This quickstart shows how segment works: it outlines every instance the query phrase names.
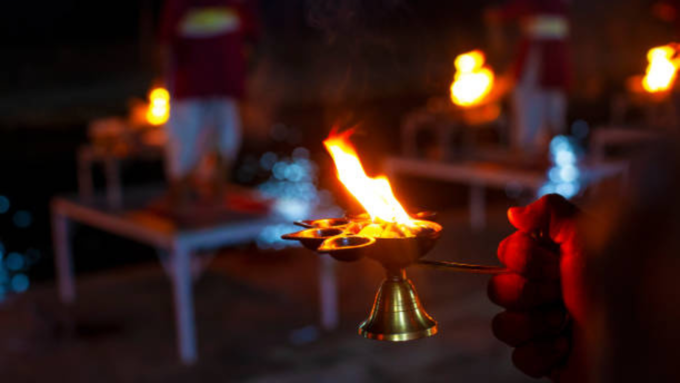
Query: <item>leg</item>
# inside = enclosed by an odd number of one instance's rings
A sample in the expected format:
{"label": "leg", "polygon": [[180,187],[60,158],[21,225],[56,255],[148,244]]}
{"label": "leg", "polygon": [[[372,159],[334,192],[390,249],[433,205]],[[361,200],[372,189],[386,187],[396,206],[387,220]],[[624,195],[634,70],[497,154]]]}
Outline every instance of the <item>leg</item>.
{"label": "leg", "polygon": [[336,277],[334,260],[327,256],[319,257],[319,278],[320,288],[321,310],[321,325],[324,330],[333,330],[337,328],[339,323],[338,304],[337,282]]}
{"label": "leg", "polygon": [[513,148],[528,152],[536,151],[535,143],[543,122],[543,100],[540,96],[539,80],[541,49],[531,49],[528,53],[520,79],[513,92],[513,104],[514,124],[512,138]]}
{"label": "leg", "polygon": [[541,95],[540,89],[526,88],[515,90],[514,97],[515,113],[515,130],[513,143],[515,147],[526,152],[535,152],[537,149],[537,142],[539,142],[541,137],[541,129],[543,124],[544,116],[543,112],[545,101]]}
{"label": "leg", "polygon": [[73,304],[75,301],[75,288],[71,249],[70,245],[69,224],[68,218],[52,209],[52,230],[55,253],[55,264],[57,273],[59,298],[63,304]]}
{"label": "leg", "polygon": [[238,101],[227,98],[214,100],[214,108],[215,126],[217,127],[218,147],[218,155],[217,164],[213,177],[213,185],[215,194],[221,198],[223,197],[224,187],[225,183],[229,181],[229,175],[232,165],[238,154],[242,142],[242,138],[240,114],[238,108]]}
{"label": "leg", "polygon": [[171,115],[167,125],[168,142],[166,148],[166,172],[170,187],[170,195],[173,205],[183,207],[189,203],[191,191],[191,174],[199,163],[203,150],[200,146],[203,127],[205,123],[205,108],[203,102],[199,100],[175,101]]}
{"label": "leg", "polygon": [[171,260],[173,271],[172,277],[175,306],[176,325],[180,359],[184,364],[189,365],[195,363],[197,359],[197,345],[192,290],[192,279],[190,263],[191,252],[182,243],[175,243]]}
{"label": "leg", "polygon": [[484,185],[473,183],[470,190],[470,199],[469,203],[470,215],[470,221],[472,229],[476,231],[484,229],[486,226],[486,219],[485,194]]}
{"label": "leg", "polygon": [[552,135],[561,135],[566,133],[567,129],[566,113],[567,111],[567,99],[564,91],[558,90],[554,90],[546,92],[547,102],[547,112],[546,118],[551,130]]}

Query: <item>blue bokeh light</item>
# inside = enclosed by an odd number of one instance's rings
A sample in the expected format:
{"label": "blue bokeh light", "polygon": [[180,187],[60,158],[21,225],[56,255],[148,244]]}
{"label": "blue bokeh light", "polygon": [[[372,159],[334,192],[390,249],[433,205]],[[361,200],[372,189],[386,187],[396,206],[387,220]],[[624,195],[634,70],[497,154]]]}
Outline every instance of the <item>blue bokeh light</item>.
{"label": "blue bokeh light", "polygon": [[28,277],[24,274],[19,273],[13,276],[11,280],[11,288],[13,292],[20,293],[25,292],[29,287],[30,283]]}
{"label": "blue bokeh light", "polygon": [[10,201],[6,196],[0,195],[0,214],[3,214],[8,212],[11,206]]}
{"label": "blue bokeh light", "polygon": [[[290,156],[278,155],[272,152],[265,153],[259,160],[260,167],[271,172],[268,179],[259,185],[258,189],[264,197],[273,200],[273,210],[286,221],[292,221],[310,218],[320,208],[326,212],[334,207],[332,196],[329,192],[317,189],[317,180],[318,166],[309,158],[310,154],[306,148],[296,147]],[[264,229],[256,241],[258,247],[265,249],[279,249],[289,246],[295,246],[295,242],[281,240],[281,235],[300,229],[287,223],[286,225],[273,225]]]}
{"label": "blue bokeh light", "polygon": [[297,160],[300,159],[308,159],[310,158],[310,154],[309,150],[303,147],[298,147],[293,150],[292,157]]}
{"label": "blue bokeh light", "polygon": [[26,228],[30,226],[32,224],[33,220],[32,214],[30,212],[23,210],[18,210],[13,216],[13,221],[16,226],[20,228]]}
{"label": "blue bokeh light", "polygon": [[23,269],[26,265],[25,258],[22,254],[15,252],[10,252],[5,260],[5,264],[7,268],[11,271],[19,271]]}
{"label": "blue bokeh light", "polygon": [[578,167],[579,161],[580,149],[574,139],[564,136],[557,136],[550,142],[550,154],[553,165],[548,171],[548,181],[541,188],[538,192],[538,197],[548,194],[557,193],[567,198],[571,198],[577,195],[581,190],[581,171]]}
{"label": "blue bokeh light", "polygon": [[561,180],[565,182],[570,183],[574,182],[579,178],[580,172],[575,166],[571,165],[567,165],[562,167],[559,172]]}
{"label": "blue bokeh light", "polygon": [[268,153],[263,154],[259,161],[261,168],[268,171],[271,170],[276,163],[278,159],[278,157],[275,153],[271,152],[266,152]]}
{"label": "blue bokeh light", "polygon": [[589,135],[590,131],[590,127],[588,123],[584,120],[579,119],[579,120],[574,121],[571,128],[572,132],[572,135],[576,138],[582,140],[586,138]]}

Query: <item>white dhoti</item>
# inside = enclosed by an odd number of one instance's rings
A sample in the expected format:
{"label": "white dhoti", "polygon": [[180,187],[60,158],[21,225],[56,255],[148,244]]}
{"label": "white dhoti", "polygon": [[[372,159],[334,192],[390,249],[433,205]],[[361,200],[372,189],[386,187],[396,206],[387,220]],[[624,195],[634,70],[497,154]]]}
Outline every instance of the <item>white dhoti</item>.
{"label": "white dhoti", "polygon": [[513,92],[513,104],[514,118],[512,140],[513,147],[528,152],[535,152],[541,149],[542,144],[546,142],[549,134],[555,135],[566,133],[567,98],[564,90],[555,88],[551,89],[542,87],[538,78],[542,70],[540,60],[541,54],[540,49],[532,48],[529,52],[521,78]]}
{"label": "white dhoti", "polygon": [[170,118],[166,126],[168,135],[168,142],[166,150],[167,171],[171,179],[179,179],[187,176],[198,167],[204,155],[216,152],[229,161],[236,159],[241,143],[241,127],[237,101],[230,98],[208,98],[206,99],[191,99],[175,101],[172,105]]}

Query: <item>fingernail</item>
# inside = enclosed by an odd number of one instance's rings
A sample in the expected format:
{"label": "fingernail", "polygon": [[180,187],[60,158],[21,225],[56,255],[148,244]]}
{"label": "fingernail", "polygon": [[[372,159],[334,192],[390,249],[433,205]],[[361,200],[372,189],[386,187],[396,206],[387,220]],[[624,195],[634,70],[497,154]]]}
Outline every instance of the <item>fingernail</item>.
{"label": "fingernail", "polygon": [[512,219],[512,218],[522,214],[524,207],[512,207],[508,209],[508,216],[511,221]]}

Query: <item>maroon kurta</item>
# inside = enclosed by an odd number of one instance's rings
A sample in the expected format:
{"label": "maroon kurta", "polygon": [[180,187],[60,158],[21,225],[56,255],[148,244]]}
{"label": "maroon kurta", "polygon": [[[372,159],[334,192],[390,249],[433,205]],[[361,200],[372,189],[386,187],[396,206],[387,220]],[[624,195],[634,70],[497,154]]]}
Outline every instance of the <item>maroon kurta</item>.
{"label": "maroon kurta", "polygon": [[[523,26],[523,38],[520,44],[518,55],[515,65],[516,80],[520,81],[525,71],[525,65],[531,49],[538,49],[540,53],[539,60],[539,85],[546,89],[566,89],[571,83],[571,65],[569,57],[568,33],[546,34],[536,33],[531,27],[541,22],[541,20],[560,24],[557,29],[569,28],[568,15],[568,0],[513,0],[504,7],[502,15],[505,20],[518,19]],[[544,22],[542,26],[546,26]]]}
{"label": "maroon kurta", "polygon": [[244,48],[245,40],[256,35],[257,31],[256,19],[251,9],[244,0],[167,0],[163,15],[160,40],[169,45],[172,59],[169,86],[175,99],[214,97],[228,97],[239,98],[243,97],[246,71],[246,62]]}

